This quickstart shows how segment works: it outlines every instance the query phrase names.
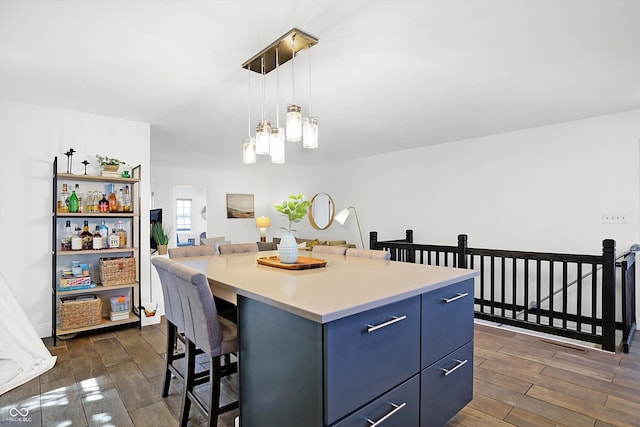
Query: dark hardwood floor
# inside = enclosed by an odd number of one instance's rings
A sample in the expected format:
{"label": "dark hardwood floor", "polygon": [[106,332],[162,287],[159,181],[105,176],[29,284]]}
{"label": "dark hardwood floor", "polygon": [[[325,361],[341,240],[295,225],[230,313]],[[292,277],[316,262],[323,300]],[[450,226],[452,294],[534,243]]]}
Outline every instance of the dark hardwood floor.
{"label": "dark hardwood floor", "polygon": [[[629,354],[613,354],[494,327],[476,324],[475,328],[474,399],[447,425],[457,426],[640,426],[640,344],[635,342]],[[104,334],[83,336],[63,341],[53,348],[51,339],[44,339],[50,350],[58,359],[54,368],[36,379],[0,396],[0,425],[14,427],[18,425],[51,426],[176,426],[180,402],[180,382],[174,378],[168,398],[160,397],[162,381],[165,340],[165,324],[138,329],[132,328]],[[11,421],[8,414],[10,408],[25,408],[29,410],[30,423]],[[223,400],[234,399],[237,394],[237,378],[232,378],[223,385]],[[237,409],[220,417],[218,426],[233,427]],[[205,425],[205,419],[193,408],[190,426]]]}

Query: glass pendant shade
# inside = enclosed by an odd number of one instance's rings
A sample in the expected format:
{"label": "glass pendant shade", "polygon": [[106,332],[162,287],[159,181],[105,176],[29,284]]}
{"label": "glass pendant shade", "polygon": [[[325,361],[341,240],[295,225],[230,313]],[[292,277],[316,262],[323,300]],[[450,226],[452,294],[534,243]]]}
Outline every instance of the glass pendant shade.
{"label": "glass pendant shade", "polygon": [[255,140],[250,137],[245,137],[243,145],[243,164],[256,164],[256,159]]}
{"label": "glass pendant shade", "polygon": [[290,142],[299,142],[302,137],[302,122],[301,107],[290,103],[287,107],[286,122],[286,140]]}
{"label": "glass pendant shade", "polygon": [[285,163],[285,147],[284,128],[276,127],[272,129],[270,140],[270,151],[272,163],[277,164],[281,164]]}
{"label": "glass pendant shade", "polygon": [[271,128],[271,124],[269,120],[263,120],[258,123],[256,130],[256,154],[263,155],[269,154],[270,140]]}
{"label": "glass pendant shade", "polygon": [[318,148],[318,117],[305,117],[303,120],[303,148],[313,149]]}

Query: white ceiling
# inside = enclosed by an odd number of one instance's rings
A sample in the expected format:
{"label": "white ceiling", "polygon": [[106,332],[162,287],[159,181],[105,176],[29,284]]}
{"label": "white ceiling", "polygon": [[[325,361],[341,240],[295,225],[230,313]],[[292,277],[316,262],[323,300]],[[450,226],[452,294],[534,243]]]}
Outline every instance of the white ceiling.
{"label": "white ceiling", "polygon": [[[319,38],[319,44],[311,49],[312,75],[311,81],[312,113],[320,117],[320,148],[312,152],[290,142],[287,146],[287,164],[301,164],[323,162],[464,139],[640,108],[640,0],[287,0],[277,1],[217,0],[0,0],[0,96],[9,99],[152,123],[152,163],[220,168],[241,166],[241,144],[248,131],[249,77],[240,65],[294,26]],[[296,93],[304,109],[309,103],[307,51],[296,57]],[[289,62],[280,68],[281,111],[291,96],[291,68]],[[260,76],[252,74],[252,127],[257,122],[261,101]],[[267,116],[275,121],[275,77],[273,72],[267,75]],[[259,158],[259,168],[274,168],[266,158]]]}

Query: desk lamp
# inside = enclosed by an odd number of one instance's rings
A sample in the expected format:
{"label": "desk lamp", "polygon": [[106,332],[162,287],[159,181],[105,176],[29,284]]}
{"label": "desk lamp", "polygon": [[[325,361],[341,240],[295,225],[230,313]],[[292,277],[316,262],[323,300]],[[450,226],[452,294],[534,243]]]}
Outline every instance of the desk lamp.
{"label": "desk lamp", "polygon": [[259,228],[260,234],[260,242],[266,242],[266,228],[270,227],[270,217],[266,217],[262,216],[256,218],[256,227]]}

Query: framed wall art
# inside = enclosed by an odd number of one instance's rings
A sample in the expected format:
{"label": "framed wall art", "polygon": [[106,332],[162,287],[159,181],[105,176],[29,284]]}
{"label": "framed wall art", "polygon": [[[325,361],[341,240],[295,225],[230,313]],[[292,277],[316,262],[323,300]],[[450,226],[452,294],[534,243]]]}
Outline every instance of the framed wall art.
{"label": "framed wall art", "polygon": [[227,218],[255,218],[254,199],[254,194],[226,194],[227,199],[226,203],[227,209]]}

